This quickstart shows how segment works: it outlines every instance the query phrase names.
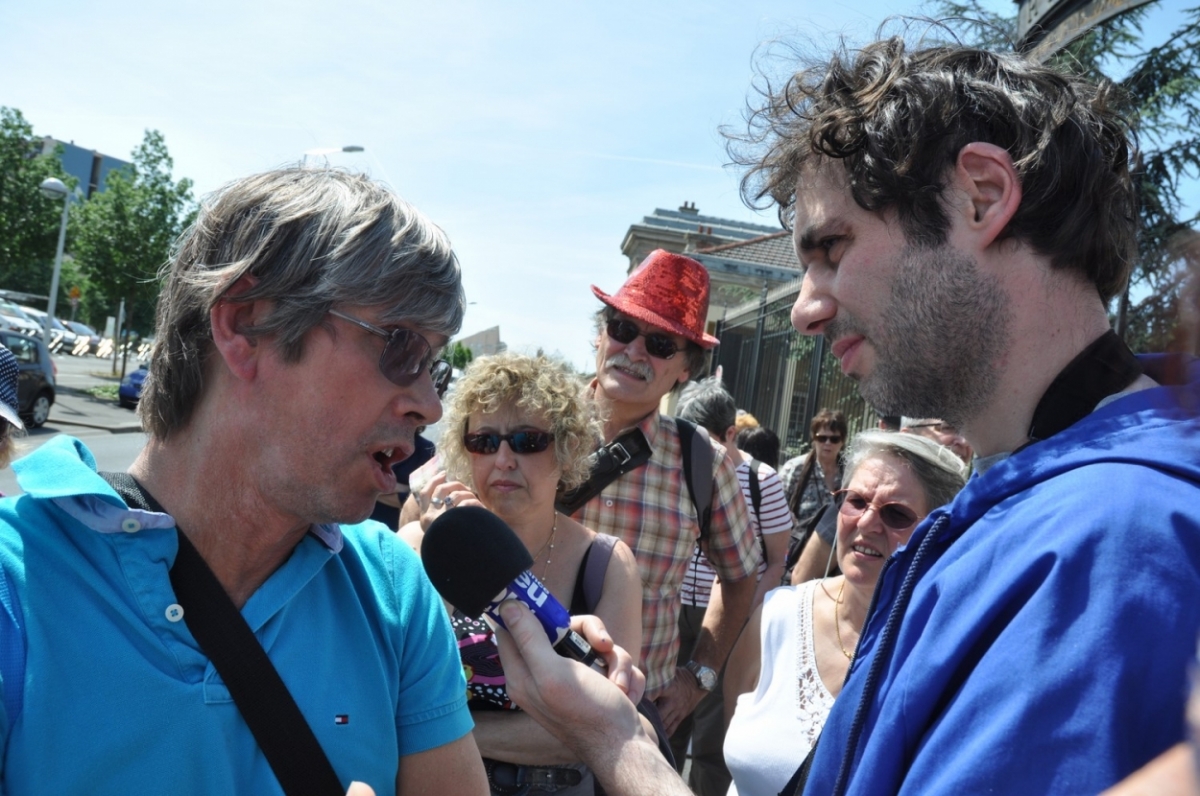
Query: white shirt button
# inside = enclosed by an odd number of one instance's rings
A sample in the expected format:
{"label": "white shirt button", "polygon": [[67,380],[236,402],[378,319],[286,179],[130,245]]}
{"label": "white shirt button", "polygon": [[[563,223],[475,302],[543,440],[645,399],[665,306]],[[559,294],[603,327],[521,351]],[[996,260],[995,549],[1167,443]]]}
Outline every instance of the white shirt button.
{"label": "white shirt button", "polygon": [[173,603],[166,608],[165,615],[168,620],[173,623],[180,621],[183,617],[184,613],[183,607],[176,603]]}
{"label": "white shirt button", "polygon": [[605,503],[606,507],[613,507],[614,503],[615,502],[611,499],[606,499]]}
{"label": "white shirt button", "polygon": [[128,517],[122,520],[121,526],[122,530],[127,533],[134,533],[140,531],[142,528],[142,524],[136,519],[132,517]]}

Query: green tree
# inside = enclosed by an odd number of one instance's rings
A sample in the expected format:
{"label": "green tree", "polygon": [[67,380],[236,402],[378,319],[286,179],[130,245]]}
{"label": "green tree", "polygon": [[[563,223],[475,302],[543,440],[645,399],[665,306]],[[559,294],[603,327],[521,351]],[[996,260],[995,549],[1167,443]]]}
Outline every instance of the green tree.
{"label": "green tree", "polygon": [[145,335],[153,329],[154,307],[160,286],[158,272],[169,256],[172,244],[196,213],[189,179],[176,181],[172,177],[173,163],[161,132],[148,129],[141,144],[133,151],[131,167],[107,174],[105,191],[92,197],[77,213],[73,241],[74,254],[96,300],[115,316],[122,298],[126,303],[127,326]]}
{"label": "green tree", "polygon": [[[1140,204],[1139,259],[1135,266],[1129,287],[1113,310],[1115,324],[1134,350],[1162,350],[1169,347],[1175,333],[1186,269],[1184,244],[1200,220],[1200,209],[1186,206],[1181,190],[1200,177],[1200,6],[1183,12],[1185,20],[1164,42],[1148,42],[1142,29],[1149,9],[1145,5],[1125,12],[1094,28],[1052,56],[1054,63],[1077,74],[1112,81],[1125,90],[1127,109],[1137,121],[1140,148],[1137,170]],[[1016,36],[1016,7],[1010,15],[994,13],[979,0],[936,0],[932,5],[935,15],[947,20],[963,42],[995,50],[1012,49]]]}
{"label": "green tree", "polygon": [[445,357],[455,369],[464,370],[468,364],[473,361],[473,355],[470,349],[457,340],[451,344],[446,352]]}
{"label": "green tree", "polygon": [[[56,176],[73,189],[75,181],[63,172],[59,158],[53,155],[42,155],[30,124],[16,108],[0,107],[0,288],[45,295],[49,289],[61,220],[62,200],[44,196],[39,189],[42,180]],[[63,285],[67,284],[66,274],[71,272],[70,263],[64,263]],[[64,286],[59,297],[60,307],[66,303],[66,290]]]}

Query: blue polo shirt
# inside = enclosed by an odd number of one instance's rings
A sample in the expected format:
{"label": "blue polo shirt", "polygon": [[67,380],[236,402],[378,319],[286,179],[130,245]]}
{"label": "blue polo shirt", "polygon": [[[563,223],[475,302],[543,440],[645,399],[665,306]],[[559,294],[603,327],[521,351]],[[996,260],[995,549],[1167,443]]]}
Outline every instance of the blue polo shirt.
{"label": "blue polo shirt", "polygon": [[[0,664],[4,709],[0,718],[4,794],[169,792],[183,794],[282,794],[279,784],[215,669],[199,649],[176,605],[168,574],[178,547],[171,517],[128,508],[95,471],[95,460],[81,442],[61,435],[13,466],[25,495],[0,501]],[[399,757],[453,742],[472,730],[460,661],[443,607],[413,552],[380,525],[368,522],[357,526],[317,526],[241,609],[308,721],[343,783],[361,779],[381,794],[393,792]]]}

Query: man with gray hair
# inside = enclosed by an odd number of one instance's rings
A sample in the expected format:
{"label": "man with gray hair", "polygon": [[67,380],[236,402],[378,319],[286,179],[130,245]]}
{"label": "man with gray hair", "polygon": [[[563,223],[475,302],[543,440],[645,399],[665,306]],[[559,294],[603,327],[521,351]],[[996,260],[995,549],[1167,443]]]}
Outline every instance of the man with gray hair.
{"label": "man with gray hair", "polygon": [[[327,788],[302,781],[303,792],[341,793],[355,779],[378,792],[484,794],[488,788],[472,736],[459,657],[440,602],[411,551],[380,525],[365,522],[379,494],[395,490],[391,465],[412,453],[414,432],[442,414],[430,373],[438,350],[459,327],[464,307],[458,262],[445,235],[414,208],[363,176],[293,167],[235,181],[207,201],[165,270],[150,375],[139,409],[150,440],[127,474],[96,474],[94,458],[79,441],[59,436],[14,467],[26,496],[0,505],[0,602],[9,621],[0,623],[5,793],[129,793],[146,789],[196,793],[294,793],[296,748],[324,752]],[[248,683],[219,649],[240,633],[232,658],[265,657]],[[274,711],[265,726],[250,715],[269,702]],[[222,606],[215,634],[205,625]]]}

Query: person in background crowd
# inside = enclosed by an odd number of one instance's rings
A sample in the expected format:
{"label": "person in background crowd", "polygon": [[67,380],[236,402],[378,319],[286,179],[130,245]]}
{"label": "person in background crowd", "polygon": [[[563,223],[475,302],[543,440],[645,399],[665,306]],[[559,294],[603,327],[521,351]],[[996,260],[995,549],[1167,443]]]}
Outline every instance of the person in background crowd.
{"label": "person in background crowd", "polygon": [[700,533],[699,520],[683,476],[680,434],[674,419],[658,412],[662,398],[704,371],[705,353],[717,340],[704,331],[709,295],[708,273],[702,265],[687,257],[658,250],[650,254],[612,296],[593,286],[593,294],[607,306],[597,314],[597,374],[591,390],[604,423],[603,441],[609,444],[629,430],[638,429],[653,453],[647,463],[614,480],[573,515],[580,523],[622,539],[633,549],[643,581],[643,639],[641,661],[646,673],[646,695],[658,704],[667,732],[672,732],[716,684],[716,678],[748,614],[757,584],[758,547],[732,459],[700,429],[693,443],[713,445],[712,501],[707,534],[707,557],[725,584],[722,594],[708,605],[690,660],[677,667],[679,609],[684,576]]}
{"label": "person in background crowd", "polygon": [[934,509],[951,501],[965,483],[966,469],[949,450],[925,438],[882,431],[869,431],[857,435],[846,456],[846,488],[836,493],[839,501],[836,546],[841,575],[772,591],[751,618],[729,659],[725,684],[725,714],[731,716],[724,752],[734,781],[730,796],[777,796],[791,777],[797,764],[816,742],[832,703],[841,689],[883,564],[896,548],[906,542],[918,522]]}
{"label": "person in background crowd", "polygon": [[774,432],[767,428],[759,426],[739,430],[736,437],[736,447],[774,470],[777,468],[781,445],[780,439]]}
{"label": "person in background crowd", "polygon": [[742,431],[760,427],[760,423],[755,416],[744,410],[739,409],[736,416],[735,425],[739,433]]}
{"label": "person in background crowd", "polygon": [[[642,641],[640,579],[631,549],[612,537],[603,538],[568,517],[561,516],[554,505],[558,488],[572,489],[588,477],[588,457],[600,428],[574,376],[562,363],[548,358],[502,353],[474,360],[459,379],[447,413],[439,452],[447,472],[436,475],[430,496],[432,520],[454,506],[480,505],[501,517],[524,543],[534,561],[530,570],[571,613],[600,616],[616,644],[636,653]],[[525,788],[532,793],[554,792],[562,796],[593,796],[594,779],[577,757],[527,715],[517,709],[508,698],[491,628],[485,620],[468,617],[456,610],[451,615],[467,679],[468,705],[475,721],[474,736],[496,796]],[[591,604],[585,591],[586,567],[593,556],[609,556],[597,603]],[[400,531],[407,541],[419,550],[421,525],[413,522]]]}
{"label": "person in background crowd", "polygon": [[[395,488],[390,466],[412,453],[415,429],[438,420],[442,412],[431,377],[434,354],[459,327],[465,307],[458,260],[445,234],[406,202],[366,177],[332,169],[287,168],[236,180],[206,199],[167,265],[157,308],[157,336],[138,412],[150,438],[127,473],[97,474],[93,456],[80,441],[60,434],[14,465],[25,495],[0,505],[0,654],[2,778],[6,795],[157,792],[283,794],[277,768],[295,769],[281,758],[269,761],[242,711],[294,702],[298,720],[275,749],[312,735],[328,781],[363,781],[377,793],[488,794],[487,780],[473,738],[461,665],[441,601],[409,549],[387,528],[365,520],[380,494]],[[237,694],[223,682],[229,672],[198,636],[239,647],[234,655],[267,659]],[[282,693],[258,686],[276,669]]]}
{"label": "person in background crowd", "polygon": [[6,347],[0,345],[0,468],[7,467],[15,456],[17,444],[14,436],[24,430],[24,425],[19,416],[19,367],[15,355]]}
{"label": "person in background crowd", "polygon": [[959,432],[958,428],[952,424],[936,418],[902,418],[901,431],[922,435],[951,449],[969,466],[973,457],[973,451],[969,443]]}
{"label": "person in background crowd", "polygon": [[[1182,354],[1135,357],[1110,327],[1106,305],[1123,290],[1136,259],[1136,144],[1119,90],[1021,56],[954,45],[914,46],[897,36],[802,64],[799,72],[766,92],[734,159],[752,165],[743,185],[747,197],[772,197],[792,227],[804,277],[791,319],[801,333],[826,335],[831,351],[871,405],[883,413],[941,418],[958,426],[975,451],[975,474],[955,500],[922,521],[884,569],[849,672],[811,760],[785,791],[812,794],[1096,793],[1115,784],[1185,739],[1184,694],[1200,624],[1200,363]],[[559,657],[533,632],[527,612],[507,606],[513,635],[500,641],[515,698],[568,744],[587,746],[593,771],[624,796],[686,794],[673,770],[661,764],[621,692],[595,673]]]}
{"label": "person in background crowd", "polygon": [[[809,423],[814,447],[807,453],[789,460],[780,468],[779,476],[784,485],[795,520],[793,540],[800,543],[800,535],[820,508],[830,503],[832,493],[840,489],[843,481],[843,467],[840,455],[847,441],[848,427],[844,414],[836,410],[823,409]],[[809,536],[788,578],[793,585],[820,576],[824,573],[832,551],[833,539],[831,533],[814,533]]]}
{"label": "person in background crowd", "polygon": [[[758,574],[759,582],[753,605],[760,604],[764,590],[779,582],[791,526],[791,518],[781,485],[773,469],[738,450],[734,442],[737,434],[735,402],[716,376],[687,384],[680,396],[677,415],[707,431],[736,465],[739,484],[750,510],[750,520],[763,555]],[[731,779],[723,760],[724,727],[722,687],[719,677],[716,688],[698,704],[691,721],[685,720],[670,739],[677,767],[682,772],[690,739],[692,763],[688,782],[699,796],[724,796]],[[701,545],[697,544],[683,584],[683,603],[679,619],[680,643],[679,663],[688,661],[713,590],[719,590],[715,572],[708,564]]]}

